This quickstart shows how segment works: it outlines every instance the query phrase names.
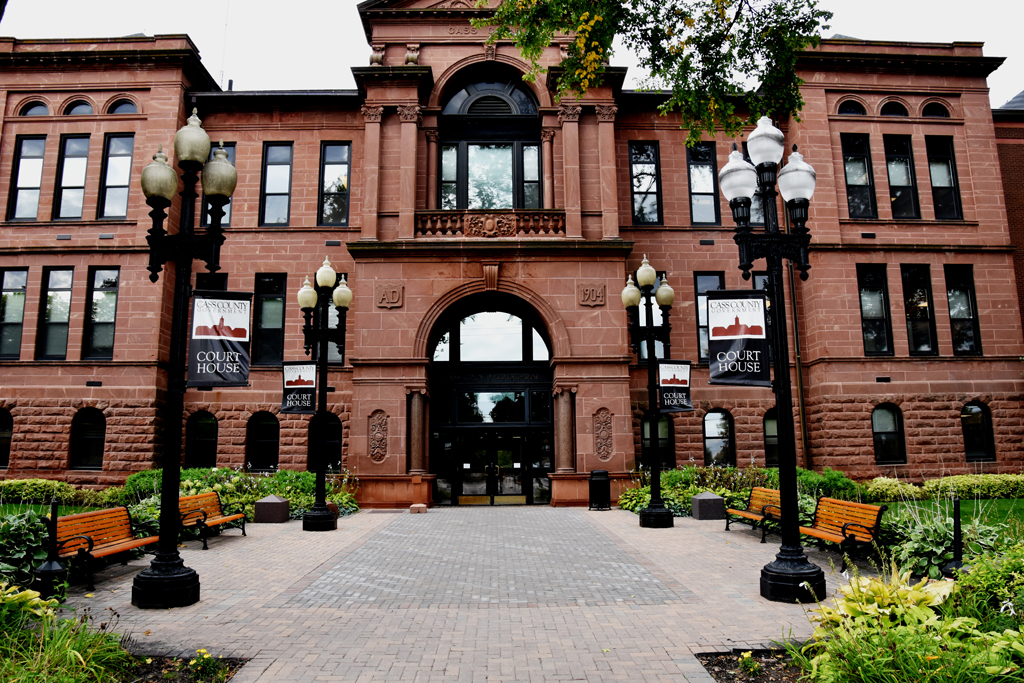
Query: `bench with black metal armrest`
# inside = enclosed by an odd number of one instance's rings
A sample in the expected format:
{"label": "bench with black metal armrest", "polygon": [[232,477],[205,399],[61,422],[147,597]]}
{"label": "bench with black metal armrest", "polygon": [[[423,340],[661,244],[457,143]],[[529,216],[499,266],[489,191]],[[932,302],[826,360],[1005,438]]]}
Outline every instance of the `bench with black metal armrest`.
{"label": "bench with black metal armrest", "polygon": [[[746,510],[726,508],[726,531],[728,531],[731,521],[749,521],[755,530],[761,524],[762,534],[761,542],[766,543],[765,537],[767,530],[763,521],[777,520],[781,513],[779,491],[762,487],[753,487],[748,498]],[[730,515],[739,516],[741,520],[732,520]]]}
{"label": "bench with black metal armrest", "polygon": [[799,526],[800,533],[818,539],[818,547],[824,551],[824,542],[838,544],[842,559],[840,571],[846,567],[846,555],[862,548],[869,547],[878,537],[882,515],[888,507],[841,500],[827,497],[820,497],[810,526]]}
{"label": "bench with black metal armrest", "polygon": [[[136,538],[127,507],[118,507],[75,514],[57,518],[56,537],[58,556],[69,560],[87,573],[87,590],[94,590],[93,574],[95,566],[100,559],[157,543],[159,536]],[[121,563],[127,564],[127,556],[122,556]]]}
{"label": "bench with black metal armrest", "polygon": [[[240,504],[233,506],[223,506],[217,492],[213,491],[179,498],[179,509],[183,531],[197,531],[202,542],[204,550],[208,549],[207,539],[216,527],[231,528],[240,528],[244,537],[246,535],[245,526],[245,516]],[[238,511],[233,513],[228,509],[237,507]]]}

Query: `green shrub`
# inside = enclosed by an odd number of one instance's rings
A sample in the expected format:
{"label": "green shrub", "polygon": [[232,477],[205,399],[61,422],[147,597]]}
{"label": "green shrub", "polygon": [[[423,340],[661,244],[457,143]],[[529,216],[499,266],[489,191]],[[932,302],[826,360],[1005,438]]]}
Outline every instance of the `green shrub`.
{"label": "green shrub", "polygon": [[26,503],[47,504],[55,499],[61,504],[72,504],[76,494],[76,489],[71,485],[65,482],[43,479],[12,479],[0,481],[0,501],[11,503]]}
{"label": "green shrub", "polygon": [[804,493],[817,497],[827,497],[853,501],[858,501],[863,497],[860,486],[841,472],[827,467],[820,473],[797,467],[798,488]]}
{"label": "green shrub", "polygon": [[101,492],[103,498],[102,507],[116,507],[129,504],[131,501],[128,500],[123,486],[111,486]]}
{"label": "green shrub", "polygon": [[[888,524],[889,532],[881,541],[891,543],[891,556],[905,570],[910,570],[916,575],[936,579],[942,575],[942,569],[954,558],[953,537],[954,520],[945,509],[929,512],[913,508],[905,508],[898,514],[894,515]],[[989,525],[981,523],[979,519],[972,519],[963,524],[962,529],[965,557],[977,555],[997,548],[1005,530],[1005,524]]]}
{"label": "green shrub", "polygon": [[130,504],[160,493],[161,469],[152,469],[134,473],[127,478],[123,487],[123,497],[120,504]]}
{"label": "green shrub", "polygon": [[104,492],[92,489],[82,488],[76,490],[71,504],[78,507],[97,508],[107,507],[107,497]]}
{"label": "green shrub", "polygon": [[923,488],[889,477],[877,477],[869,482],[864,488],[865,499],[872,502],[887,502],[913,500],[921,500],[927,495]]}
{"label": "green shrub", "polygon": [[18,514],[8,515],[0,519],[0,576],[12,584],[23,586],[31,585],[34,570],[46,557],[46,542],[48,533],[45,516],[31,510]]}
{"label": "green shrub", "polygon": [[949,499],[957,496],[961,498],[1017,498],[1024,497],[1024,475],[1004,474],[987,474],[983,475],[961,475],[951,476],[925,482],[923,489],[928,497],[934,499]]}
{"label": "green shrub", "polygon": [[989,552],[973,558],[968,570],[957,577],[958,591],[953,595],[952,604],[956,615],[977,618],[980,623],[979,629],[985,631],[1000,631],[1007,628],[1019,630],[1024,623],[1024,544],[1017,544],[1001,552]]}

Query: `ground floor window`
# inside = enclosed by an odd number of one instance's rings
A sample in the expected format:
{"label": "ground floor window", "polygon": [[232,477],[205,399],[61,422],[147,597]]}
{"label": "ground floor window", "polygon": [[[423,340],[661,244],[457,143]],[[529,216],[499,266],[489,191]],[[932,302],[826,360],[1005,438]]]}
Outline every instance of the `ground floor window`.
{"label": "ground floor window", "polygon": [[97,470],[102,469],[105,440],[105,416],[98,408],[86,407],[78,411],[72,421],[69,445],[70,469]]}
{"label": "ground floor window", "polygon": [[709,412],[704,416],[703,423],[704,460],[705,466],[728,466],[735,467],[736,463],[733,424],[732,416],[727,410],[717,409]]}
{"label": "ground floor window", "polygon": [[187,468],[211,468],[217,466],[218,420],[209,411],[201,410],[190,415],[186,423],[185,456],[184,461]]}
{"label": "ground floor window", "polygon": [[973,401],[963,406],[961,410],[961,424],[964,440],[965,454],[967,462],[992,462],[996,460],[996,456],[991,413],[987,405],[979,401]]}
{"label": "ground floor window", "polygon": [[13,433],[13,419],[11,413],[5,409],[0,409],[0,468],[6,468],[9,466],[11,446]]}
{"label": "ground floor window", "polygon": [[339,417],[333,413],[318,413],[311,418],[309,425],[307,443],[307,468],[311,471],[317,471],[319,465],[323,462],[328,471],[340,471],[341,467],[342,445],[342,423]]}
{"label": "ground floor window", "polygon": [[878,405],[872,412],[872,429],[876,464],[882,465],[903,464],[907,462],[902,414],[900,410],[896,405],[889,403]]}
{"label": "ground floor window", "polygon": [[250,417],[247,423],[246,438],[246,457],[247,469],[251,471],[267,471],[276,470],[279,465],[279,445],[280,425],[276,416],[266,411],[256,413]]}

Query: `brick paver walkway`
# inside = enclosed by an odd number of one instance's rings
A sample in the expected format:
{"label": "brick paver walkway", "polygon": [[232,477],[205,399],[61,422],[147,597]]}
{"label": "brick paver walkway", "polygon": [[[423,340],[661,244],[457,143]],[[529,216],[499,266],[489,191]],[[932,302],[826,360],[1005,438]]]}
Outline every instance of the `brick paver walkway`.
{"label": "brick paver walkway", "polygon": [[[759,597],[759,570],[777,552],[777,536],[764,546],[747,526],[725,533],[724,523],[677,519],[673,530],[640,529],[636,515],[621,511],[512,507],[435,509],[424,515],[368,510],[340,520],[338,532],[303,533],[299,521],[281,525],[249,525],[246,539],[231,531],[211,540],[209,552],[193,541],[180,550],[187,565],[200,572],[203,599],[196,605],[172,610],[138,610],[130,605],[131,579],[149,558],[103,571],[92,599],[80,588],[73,589],[68,603],[98,611],[112,606],[120,615],[119,630],[130,631],[146,654],[190,654],[202,646],[216,654],[252,658],[235,678],[234,683],[353,681],[491,682],[496,681],[711,681],[693,653],[766,646],[788,633],[805,638],[811,631],[802,607],[768,602]],[[827,569],[827,558],[814,553],[814,559]]]}

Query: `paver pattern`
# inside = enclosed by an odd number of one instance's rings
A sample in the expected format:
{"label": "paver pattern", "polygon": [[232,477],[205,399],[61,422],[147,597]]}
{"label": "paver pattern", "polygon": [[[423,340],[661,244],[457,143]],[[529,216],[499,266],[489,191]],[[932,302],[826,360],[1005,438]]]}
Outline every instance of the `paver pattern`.
{"label": "paver pattern", "polygon": [[[132,576],[148,564],[148,558],[103,571],[92,599],[80,588],[72,589],[69,603],[98,611],[110,606],[120,614],[119,629],[132,631],[142,653],[188,655],[202,646],[217,654],[252,658],[234,679],[234,683],[311,683],[319,681],[525,682],[556,681],[711,681],[693,653],[765,646],[789,633],[804,638],[812,631],[801,606],[767,602],[759,597],[759,570],[777,552],[777,543],[759,544],[759,534],[743,528],[725,532],[723,523],[678,518],[674,530],[640,529],[635,514],[619,511],[512,507],[508,508],[433,509],[426,515],[365,511],[339,521],[338,532],[302,533],[300,523],[250,526],[247,539],[230,532],[211,540],[208,552],[194,542],[181,549],[185,563],[200,572],[203,599],[193,606],[171,610],[138,610],[130,605]],[[813,552],[814,559],[827,569],[827,559]]]}

